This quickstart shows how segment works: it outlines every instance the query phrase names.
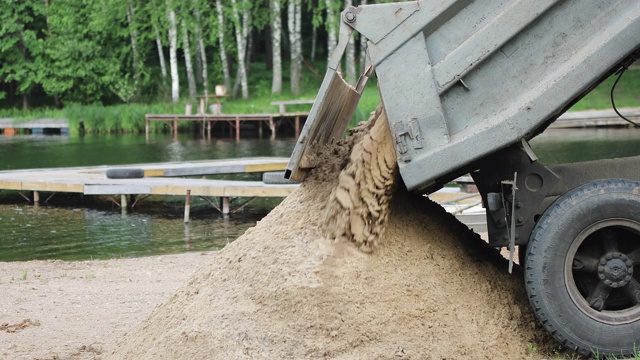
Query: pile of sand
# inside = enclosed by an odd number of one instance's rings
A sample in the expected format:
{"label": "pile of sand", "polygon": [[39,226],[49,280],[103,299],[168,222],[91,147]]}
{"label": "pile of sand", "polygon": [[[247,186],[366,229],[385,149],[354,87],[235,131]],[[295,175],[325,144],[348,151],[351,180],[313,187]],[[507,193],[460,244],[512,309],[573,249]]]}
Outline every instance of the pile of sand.
{"label": "pile of sand", "polygon": [[348,166],[348,156],[353,146],[353,139],[340,144],[327,153],[321,169],[317,169],[304,184],[254,227],[217,254],[212,263],[199,271],[165,303],[157,308],[148,319],[128,334],[108,358],[117,359],[157,358],[176,359],[298,359],[309,358],[370,359],[380,358],[447,359],[471,358],[508,359],[529,357],[528,343],[538,347],[547,339],[531,315],[520,277],[506,275],[506,266],[497,266],[489,261],[477,261],[478,253],[470,254],[469,248],[482,249],[479,238],[428,199],[403,192],[395,193],[386,227],[371,254],[363,253],[355,242],[328,240],[323,225],[326,205],[336,187],[339,171]]}

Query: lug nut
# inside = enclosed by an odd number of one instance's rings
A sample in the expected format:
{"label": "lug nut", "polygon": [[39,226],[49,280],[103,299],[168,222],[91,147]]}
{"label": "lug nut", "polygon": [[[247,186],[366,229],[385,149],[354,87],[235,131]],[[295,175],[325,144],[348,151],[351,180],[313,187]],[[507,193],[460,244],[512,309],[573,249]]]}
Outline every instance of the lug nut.
{"label": "lug nut", "polygon": [[606,280],[604,281],[605,285],[610,286],[611,286],[612,282],[610,280]]}
{"label": "lug nut", "polygon": [[602,280],[606,279],[605,278],[605,275],[603,274],[599,274],[599,278]]}

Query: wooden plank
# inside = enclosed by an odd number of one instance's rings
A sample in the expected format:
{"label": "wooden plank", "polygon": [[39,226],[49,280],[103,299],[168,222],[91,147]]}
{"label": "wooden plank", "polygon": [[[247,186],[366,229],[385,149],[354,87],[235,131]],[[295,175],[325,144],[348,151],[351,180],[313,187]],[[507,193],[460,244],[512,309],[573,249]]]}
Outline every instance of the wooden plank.
{"label": "wooden plank", "polygon": [[22,190],[22,183],[21,181],[9,180],[0,180],[0,189],[9,190]]}
{"label": "wooden plank", "polygon": [[82,193],[83,189],[83,184],[79,182],[65,182],[53,180],[49,181],[40,180],[38,181],[22,181],[22,190],[36,191],[59,192],[63,192]]}
{"label": "wooden plank", "polygon": [[246,165],[245,168],[245,172],[249,173],[254,172],[261,172],[278,171],[282,171],[286,170],[287,162],[283,162],[281,163],[258,164],[254,164]]}
{"label": "wooden plank", "polygon": [[144,176],[147,177],[161,177],[165,176],[165,170],[161,169],[147,169],[149,170],[144,170]]}
{"label": "wooden plank", "polygon": [[102,195],[135,194],[152,194],[151,187],[147,185],[121,184],[86,184],[84,186],[83,193],[86,195]]}

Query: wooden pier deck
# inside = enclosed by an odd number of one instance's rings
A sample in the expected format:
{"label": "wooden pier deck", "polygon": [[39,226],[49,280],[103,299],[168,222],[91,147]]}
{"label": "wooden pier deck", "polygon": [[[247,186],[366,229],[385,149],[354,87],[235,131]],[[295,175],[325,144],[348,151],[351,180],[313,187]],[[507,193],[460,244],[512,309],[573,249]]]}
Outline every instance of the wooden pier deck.
{"label": "wooden pier deck", "polygon": [[[553,123],[549,127],[550,129],[567,128],[588,128],[609,127],[634,126],[618,116],[613,109],[607,109],[605,110],[598,110],[576,111],[567,112],[563,114]],[[618,108],[619,112],[632,121],[640,124],[640,108]]]}
{"label": "wooden pier deck", "polygon": [[[297,188],[298,184],[269,184],[259,181],[213,180],[209,179],[185,178],[181,176],[197,176],[221,174],[256,173],[285,170],[289,158],[242,158],[235,159],[170,163],[143,164],[119,166],[107,166],[37,169],[0,171],[0,190],[8,190],[32,192],[34,203],[38,202],[41,192],[64,192],[91,195],[121,195],[121,205],[126,204],[126,195],[166,195],[187,196],[188,201],[190,196],[211,197],[219,197],[221,201],[220,207],[223,213],[229,213],[229,198],[285,197]],[[110,179],[106,177],[106,171],[114,168],[144,169],[144,178],[120,179]]]}
{"label": "wooden pier deck", "polygon": [[177,136],[178,130],[178,121],[198,121],[203,123],[203,136],[205,128],[208,137],[211,137],[212,129],[212,123],[224,122],[230,125],[230,136],[235,132],[235,139],[240,141],[241,131],[241,125],[246,122],[252,122],[256,124],[258,129],[259,134],[262,134],[262,123],[266,123],[270,131],[270,135],[271,139],[275,139],[277,130],[284,122],[293,122],[293,126],[296,139],[299,135],[303,124],[309,114],[308,112],[290,112],[292,113],[273,114],[269,113],[259,114],[204,114],[190,115],[168,114],[149,114],[145,115],[145,133],[148,139],[151,121],[160,121],[170,123],[174,135]]}

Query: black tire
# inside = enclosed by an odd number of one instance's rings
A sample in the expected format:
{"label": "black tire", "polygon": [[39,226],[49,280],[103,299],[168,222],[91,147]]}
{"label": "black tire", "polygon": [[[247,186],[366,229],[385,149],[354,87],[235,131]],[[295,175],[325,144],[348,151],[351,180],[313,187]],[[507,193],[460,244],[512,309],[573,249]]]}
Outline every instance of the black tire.
{"label": "black tire", "polygon": [[262,181],[266,184],[295,184],[296,182],[291,181],[285,178],[284,176],[285,172],[283,171],[279,171],[281,172],[266,172],[262,174]]}
{"label": "black tire", "polygon": [[115,168],[113,169],[108,169],[106,172],[106,177],[110,179],[127,179],[144,178],[144,170],[137,168]]}
{"label": "black tire", "polygon": [[612,179],[598,181],[575,188],[559,198],[546,210],[533,231],[528,245],[525,263],[525,280],[528,297],[538,318],[546,329],[562,344],[585,355],[608,356],[630,356],[640,352],[640,181]]}

